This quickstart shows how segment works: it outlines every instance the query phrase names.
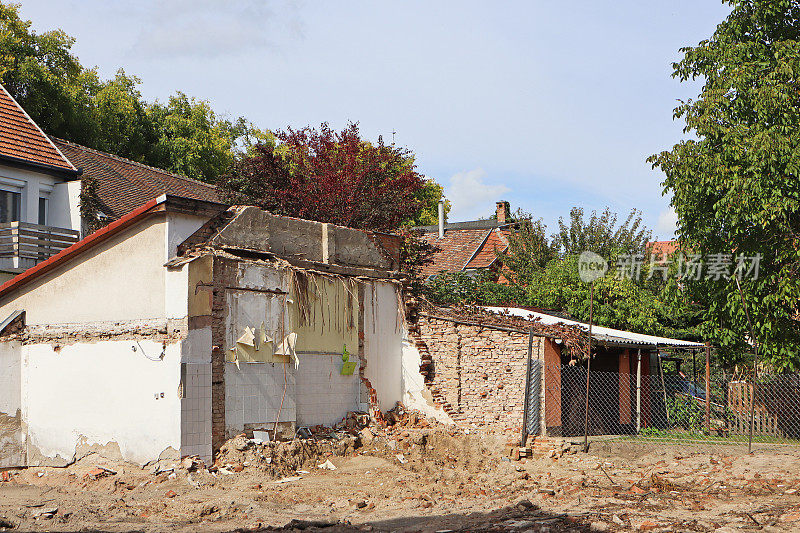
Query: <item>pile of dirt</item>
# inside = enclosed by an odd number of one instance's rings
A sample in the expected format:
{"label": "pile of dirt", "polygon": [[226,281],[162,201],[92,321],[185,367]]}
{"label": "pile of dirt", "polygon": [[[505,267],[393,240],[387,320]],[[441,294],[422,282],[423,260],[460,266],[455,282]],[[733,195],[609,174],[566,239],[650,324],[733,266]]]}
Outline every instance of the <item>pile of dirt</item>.
{"label": "pile of dirt", "polygon": [[322,439],[308,438],[282,442],[268,442],[264,443],[248,438],[243,433],[225,442],[217,454],[215,462],[209,471],[237,472],[247,467],[257,468],[267,476],[274,478],[290,475],[302,468],[314,466],[333,456],[342,457],[354,454],[359,445],[359,438],[351,435],[345,435],[336,438]]}

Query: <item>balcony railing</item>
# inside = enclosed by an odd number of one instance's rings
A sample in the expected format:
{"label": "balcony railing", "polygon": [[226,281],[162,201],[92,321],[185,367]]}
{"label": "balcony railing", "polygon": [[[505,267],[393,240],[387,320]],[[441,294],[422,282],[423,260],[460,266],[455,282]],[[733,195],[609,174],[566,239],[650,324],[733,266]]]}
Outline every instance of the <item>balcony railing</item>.
{"label": "balcony railing", "polygon": [[21,222],[12,222],[8,223],[0,223],[0,263],[13,267],[22,268],[27,268],[54,255],[78,241],[80,237],[79,231],[68,229]]}

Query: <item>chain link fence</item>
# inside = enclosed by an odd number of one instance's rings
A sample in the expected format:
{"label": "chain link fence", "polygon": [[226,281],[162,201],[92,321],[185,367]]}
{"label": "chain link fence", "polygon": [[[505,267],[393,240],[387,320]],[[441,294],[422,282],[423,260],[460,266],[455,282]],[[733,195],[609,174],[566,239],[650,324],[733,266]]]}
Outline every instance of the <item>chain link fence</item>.
{"label": "chain link fence", "polygon": [[773,446],[800,446],[800,374],[761,375],[756,378],[714,372],[706,384],[705,374],[693,377],[679,372],[665,372],[662,367],[646,368],[641,374],[591,370],[587,384],[587,370],[584,365],[545,367],[545,423],[548,433],[574,439],[583,438],[586,431],[593,441],[599,438],[683,445],[741,446],[746,451],[750,448]]}

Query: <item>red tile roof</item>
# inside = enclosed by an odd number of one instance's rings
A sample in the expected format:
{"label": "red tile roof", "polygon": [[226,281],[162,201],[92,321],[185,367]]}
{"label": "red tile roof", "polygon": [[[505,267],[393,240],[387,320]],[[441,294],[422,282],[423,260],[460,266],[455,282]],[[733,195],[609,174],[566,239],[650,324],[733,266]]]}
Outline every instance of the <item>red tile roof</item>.
{"label": "red tile roof", "polygon": [[0,85],[0,156],[11,158],[20,162],[66,171],[74,174],[76,169],[64,156],[2,85]]}
{"label": "red tile roof", "polygon": [[496,229],[490,231],[489,235],[470,261],[465,268],[469,269],[478,268],[488,268],[494,264],[497,259],[497,253],[505,251],[508,247],[508,240],[501,230]]}
{"label": "red tile roof", "polygon": [[119,218],[153,198],[165,194],[191,199],[215,202],[221,202],[217,188],[213,185],[195,180],[113,155],[53,137],[53,143],[78,167],[82,167],[84,177],[96,179],[98,197],[103,206],[103,211],[112,218]]}
{"label": "red tile roof", "polygon": [[434,232],[423,233],[422,238],[440,250],[433,254],[431,263],[425,265],[421,270],[421,274],[425,277],[437,274],[442,271],[453,272],[462,271],[485,240],[491,230],[485,229],[453,229],[445,231],[444,237],[440,239],[438,233]]}
{"label": "red tile roof", "polygon": [[668,256],[677,251],[679,246],[677,240],[671,240],[667,241],[655,241],[647,243],[647,249],[648,253],[653,254],[660,258],[664,256]]}
{"label": "red tile roof", "polygon": [[424,266],[421,270],[421,274],[425,277],[437,274],[442,271],[455,272],[476,268],[487,268],[493,265],[496,259],[496,251],[500,252],[505,250],[508,245],[506,237],[496,229],[447,229],[443,238],[440,239],[437,232],[426,232],[422,236],[428,243],[439,248],[432,258],[432,262]]}

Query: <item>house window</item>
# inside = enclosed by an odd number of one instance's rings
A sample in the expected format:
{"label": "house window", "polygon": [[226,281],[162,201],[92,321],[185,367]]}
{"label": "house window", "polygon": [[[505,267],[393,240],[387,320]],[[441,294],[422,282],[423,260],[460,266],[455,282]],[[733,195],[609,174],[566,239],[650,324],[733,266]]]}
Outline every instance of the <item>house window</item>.
{"label": "house window", "polygon": [[0,223],[5,223],[19,221],[20,219],[21,193],[17,192],[6,191],[0,190]]}
{"label": "house window", "polygon": [[48,199],[43,197],[39,197],[38,216],[38,224],[43,225],[47,225],[48,213]]}

